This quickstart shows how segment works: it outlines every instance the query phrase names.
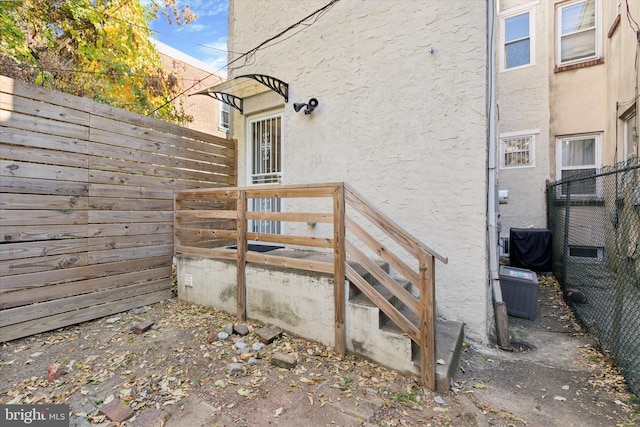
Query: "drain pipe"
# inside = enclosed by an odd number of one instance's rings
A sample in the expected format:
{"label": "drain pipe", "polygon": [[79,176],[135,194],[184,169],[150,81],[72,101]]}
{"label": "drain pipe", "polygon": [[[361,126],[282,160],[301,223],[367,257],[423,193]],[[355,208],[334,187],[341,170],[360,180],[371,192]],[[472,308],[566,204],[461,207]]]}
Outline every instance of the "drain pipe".
{"label": "drain pipe", "polygon": [[507,311],[505,302],[503,301],[499,278],[498,236],[497,223],[498,200],[497,195],[498,191],[496,167],[496,135],[495,78],[495,51],[494,47],[495,29],[495,0],[488,0],[487,21],[488,26],[487,37],[487,52],[488,60],[487,83],[488,141],[488,196],[487,211],[489,256],[490,288],[492,297],[498,346],[502,349],[508,350],[512,349],[509,336]]}

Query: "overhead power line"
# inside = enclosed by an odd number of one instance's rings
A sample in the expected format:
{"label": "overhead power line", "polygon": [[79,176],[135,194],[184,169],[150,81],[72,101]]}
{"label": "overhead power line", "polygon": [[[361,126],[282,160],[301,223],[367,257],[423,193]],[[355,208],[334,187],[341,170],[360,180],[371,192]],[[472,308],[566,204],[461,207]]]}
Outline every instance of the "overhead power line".
{"label": "overhead power line", "polygon": [[[289,26],[275,35],[265,40],[253,48],[242,54],[237,58],[229,62],[224,66],[216,71],[220,71],[239,61],[244,58],[248,59],[253,57],[260,49],[265,47],[269,43],[278,39],[299,26],[304,25],[308,28],[315,23],[331,8],[341,0],[331,0],[329,3],[313,12],[304,18]],[[201,79],[159,107],[147,114],[148,116],[153,114],[163,107],[186,93],[194,87],[215,74],[211,74]],[[309,19],[314,18],[312,22],[305,24]],[[245,61],[245,66],[247,63],[245,59]]]}

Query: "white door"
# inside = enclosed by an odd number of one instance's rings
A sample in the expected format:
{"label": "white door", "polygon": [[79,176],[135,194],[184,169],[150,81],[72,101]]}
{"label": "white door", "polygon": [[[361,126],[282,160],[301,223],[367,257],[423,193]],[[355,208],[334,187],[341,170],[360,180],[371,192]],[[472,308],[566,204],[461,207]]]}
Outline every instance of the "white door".
{"label": "white door", "polygon": [[[280,184],[282,180],[282,141],[281,126],[282,118],[281,113],[250,120],[248,131],[250,151],[249,161],[250,185],[268,184]],[[260,199],[252,199],[251,210],[262,212],[281,212],[281,200],[277,198],[262,198]],[[263,220],[250,222],[248,230],[259,233],[281,234],[280,222]]]}

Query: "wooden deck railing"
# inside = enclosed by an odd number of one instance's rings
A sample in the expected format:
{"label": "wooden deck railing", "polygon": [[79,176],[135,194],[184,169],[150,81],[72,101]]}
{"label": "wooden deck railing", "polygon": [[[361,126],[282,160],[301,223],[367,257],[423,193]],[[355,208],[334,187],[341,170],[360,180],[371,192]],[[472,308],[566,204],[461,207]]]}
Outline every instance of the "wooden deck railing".
{"label": "wooden deck railing", "polygon": [[[247,262],[334,274],[335,340],[336,351],[344,355],[346,348],[345,312],[345,278],[358,288],[419,346],[421,355],[420,368],[422,384],[433,390],[435,385],[435,260],[447,263],[447,258],[432,249],[407,232],[346,183],[312,185],[266,186],[185,190],[175,193],[175,253],[236,260],[237,266],[237,317],[246,319],[245,266]],[[328,212],[259,212],[251,210],[251,199],[326,199]],[[298,249],[319,248],[333,254],[333,261],[313,260],[248,251],[248,241],[255,241],[283,245]],[[328,224],[324,237],[320,229],[312,236],[293,227],[284,234],[267,234],[248,231],[250,221],[278,221],[282,223],[317,224]],[[384,297],[347,261],[355,261],[405,305],[419,320],[417,325]],[[364,252],[370,251],[389,265],[398,275],[390,275]],[[392,239],[403,251],[403,255],[396,253],[379,241]],[[399,274],[418,290],[418,298],[403,286]],[[305,203],[297,203],[299,208]]]}

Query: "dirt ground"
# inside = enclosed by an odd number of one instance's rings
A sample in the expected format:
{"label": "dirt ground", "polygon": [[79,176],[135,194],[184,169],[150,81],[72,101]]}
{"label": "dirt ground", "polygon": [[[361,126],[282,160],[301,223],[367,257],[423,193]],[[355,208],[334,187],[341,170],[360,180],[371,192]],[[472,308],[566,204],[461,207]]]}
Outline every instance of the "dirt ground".
{"label": "dirt ground", "polygon": [[[640,426],[640,415],[636,398],[627,391],[625,382],[606,357],[597,350],[593,338],[582,331],[563,302],[555,281],[541,284],[538,319],[534,322],[510,318],[512,337],[525,339],[535,349],[508,353],[485,345],[465,343],[460,369],[450,393],[438,395],[420,387],[415,377],[405,376],[353,356],[338,357],[331,348],[285,334],[259,349],[256,331],[265,325],[253,322],[244,323],[251,331],[245,336],[235,335],[209,343],[208,337],[222,330],[236,319],[223,313],[171,299],[154,305],[0,345],[0,403],[69,403],[72,426],[299,426],[490,426]],[[101,406],[116,399],[134,409],[134,417],[119,424],[108,420],[100,411]],[[276,352],[293,355],[298,364],[289,370],[271,365],[271,356]],[[62,364],[63,374],[53,382],[47,380],[47,367],[53,363]],[[144,320],[154,320],[154,327],[143,334],[133,334],[132,326]],[[237,343],[242,341],[248,350],[247,355],[242,355]],[[256,357],[250,366],[247,356]],[[239,372],[230,374],[233,365]]]}

